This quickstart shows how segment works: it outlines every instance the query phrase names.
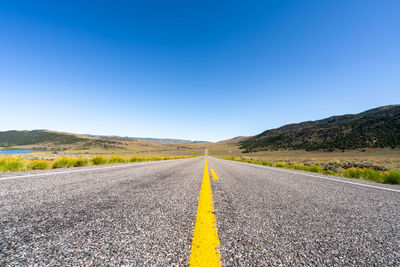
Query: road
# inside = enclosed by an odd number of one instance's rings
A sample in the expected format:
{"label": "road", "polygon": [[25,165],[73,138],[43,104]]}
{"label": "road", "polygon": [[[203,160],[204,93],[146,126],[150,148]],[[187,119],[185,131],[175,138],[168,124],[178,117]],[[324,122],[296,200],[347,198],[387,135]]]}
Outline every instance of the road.
{"label": "road", "polygon": [[[208,157],[208,168],[203,157],[189,159],[76,168],[0,174],[0,265],[155,265],[184,265],[200,263],[203,254],[197,251],[207,242],[218,242],[217,258],[223,266],[329,265],[333,266],[400,265],[400,187],[379,184],[229,161]],[[212,194],[207,194],[207,184],[208,180]],[[208,196],[211,200],[211,205],[201,208],[209,202]],[[202,211],[210,217],[200,216]],[[211,179],[217,174],[218,180]],[[216,221],[217,229],[210,229],[215,225]],[[200,258],[194,259],[196,252]]]}

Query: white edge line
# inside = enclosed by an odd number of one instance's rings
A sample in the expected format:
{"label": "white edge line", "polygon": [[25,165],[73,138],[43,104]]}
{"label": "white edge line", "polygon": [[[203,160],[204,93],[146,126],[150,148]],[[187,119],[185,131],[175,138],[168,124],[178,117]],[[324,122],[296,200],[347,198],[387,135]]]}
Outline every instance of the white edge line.
{"label": "white edge line", "polygon": [[[300,175],[313,177],[321,179],[329,180],[337,182],[350,184],[367,187],[384,190],[396,192],[400,193],[400,190],[388,188],[377,186],[365,184],[362,184],[355,182],[345,180],[341,180],[335,179],[328,177],[324,177],[316,175],[304,173],[302,172],[296,172],[275,167],[263,166],[255,164],[242,162],[225,159],[221,159],[224,160],[231,161],[243,164],[261,168],[274,170],[284,172],[295,174],[299,174]],[[216,158],[219,159],[221,158]],[[347,178],[342,178],[345,179]]]}
{"label": "white edge line", "polygon": [[12,176],[4,177],[0,177],[0,181],[5,180],[17,179],[22,178],[28,177],[45,176],[60,174],[71,173],[82,172],[99,170],[108,169],[119,168],[136,166],[149,164],[154,163],[162,163],[174,161],[179,160],[192,159],[190,158],[185,158],[183,159],[164,160],[158,161],[152,161],[144,162],[130,163],[121,165],[117,165],[104,167],[91,168],[87,169],[77,170],[62,171],[45,173],[32,174],[28,175]]}

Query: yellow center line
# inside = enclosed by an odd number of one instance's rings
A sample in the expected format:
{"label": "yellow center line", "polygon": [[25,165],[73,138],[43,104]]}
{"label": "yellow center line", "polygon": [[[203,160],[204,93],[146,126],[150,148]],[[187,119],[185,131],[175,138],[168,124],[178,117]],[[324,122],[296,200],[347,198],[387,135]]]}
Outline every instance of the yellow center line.
{"label": "yellow center line", "polygon": [[218,176],[217,175],[214,170],[215,169],[210,169],[212,176],[213,180],[219,180]]}
{"label": "yellow center line", "polygon": [[219,243],[216,218],[214,213],[214,209],[210,179],[207,164],[207,157],[205,163],[203,178],[200,194],[193,236],[189,266],[221,266],[221,260],[219,250],[218,252]]}

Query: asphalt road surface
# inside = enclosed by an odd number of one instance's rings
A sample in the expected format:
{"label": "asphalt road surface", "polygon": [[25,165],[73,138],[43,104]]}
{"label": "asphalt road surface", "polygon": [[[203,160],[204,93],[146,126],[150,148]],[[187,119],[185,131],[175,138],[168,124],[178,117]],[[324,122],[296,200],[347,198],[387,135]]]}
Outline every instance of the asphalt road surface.
{"label": "asphalt road surface", "polygon": [[[76,168],[0,174],[0,265],[108,265],[188,265],[192,250],[193,235],[205,167],[205,156],[189,159]],[[289,265],[350,266],[379,265],[400,266],[400,186],[391,186],[341,178],[235,162],[208,157],[208,167],[218,175],[218,180],[210,179],[218,231],[220,260],[223,266],[285,266]]]}

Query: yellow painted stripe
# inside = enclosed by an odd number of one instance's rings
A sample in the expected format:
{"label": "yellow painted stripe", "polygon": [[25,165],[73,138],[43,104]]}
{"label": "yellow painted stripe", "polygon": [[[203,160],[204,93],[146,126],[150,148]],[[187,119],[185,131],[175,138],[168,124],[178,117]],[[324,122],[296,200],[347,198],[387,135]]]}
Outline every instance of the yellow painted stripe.
{"label": "yellow painted stripe", "polygon": [[214,213],[214,209],[210,179],[207,164],[207,157],[205,163],[203,178],[200,194],[195,225],[192,244],[189,266],[221,266],[221,258],[218,250],[219,246],[219,243],[216,218]]}
{"label": "yellow painted stripe", "polygon": [[215,169],[210,169],[212,176],[213,180],[219,180],[218,176],[217,175],[214,170]]}

